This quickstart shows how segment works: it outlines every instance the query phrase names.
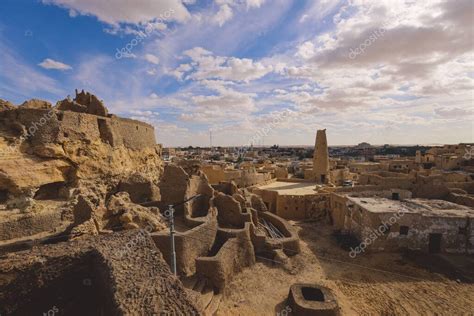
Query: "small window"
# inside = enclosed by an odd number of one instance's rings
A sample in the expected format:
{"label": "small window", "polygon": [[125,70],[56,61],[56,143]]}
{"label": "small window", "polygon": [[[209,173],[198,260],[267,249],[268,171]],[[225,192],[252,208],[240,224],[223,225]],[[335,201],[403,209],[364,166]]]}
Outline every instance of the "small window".
{"label": "small window", "polygon": [[63,133],[65,134],[63,134],[65,138],[68,138],[69,136],[70,135],[66,132]]}
{"label": "small window", "polygon": [[400,232],[399,230],[400,235],[408,235],[409,227],[407,226],[400,226]]}
{"label": "small window", "polygon": [[[387,235],[390,233],[391,227],[390,225],[386,225],[386,229],[384,230],[384,234]],[[380,226],[384,226],[382,223]]]}

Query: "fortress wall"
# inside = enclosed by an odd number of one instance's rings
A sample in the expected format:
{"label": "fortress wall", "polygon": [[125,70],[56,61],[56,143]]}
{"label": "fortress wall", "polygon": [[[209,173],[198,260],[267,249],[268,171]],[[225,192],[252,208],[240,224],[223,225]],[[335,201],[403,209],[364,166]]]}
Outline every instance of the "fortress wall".
{"label": "fortress wall", "polygon": [[127,148],[136,149],[140,149],[146,147],[152,147],[156,145],[156,140],[153,126],[142,122],[129,119],[119,118],[112,118],[112,120],[117,120],[119,124],[117,125],[118,133],[123,139],[123,143]]}
{"label": "fortress wall", "polygon": [[62,111],[43,109],[23,109],[19,108],[12,111],[6,111],[0,116],[8,122],[12,122],[17,121],[24,125],[28,132],[29,138],[33,146],[48,143],[60,143],[66,141],[75,141],[84,140],[95,141],[100,140],[114,147],[122,145],[128,148],[137,150],[147,147],[155,147],[156,141],[153,126],[139,121],[115,117],[109,118],[83,113],[68,111]]}

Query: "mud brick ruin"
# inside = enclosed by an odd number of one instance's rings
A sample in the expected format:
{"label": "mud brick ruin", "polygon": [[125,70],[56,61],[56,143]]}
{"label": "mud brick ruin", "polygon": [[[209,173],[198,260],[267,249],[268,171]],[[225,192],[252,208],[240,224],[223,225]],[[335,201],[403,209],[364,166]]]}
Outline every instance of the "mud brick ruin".
{"label": "mud brick ruin", "polygon": [[[214,313],[228,284],[238,272],[254,264],[257,259],[283,260],[300,252],[298,235],[287,221],[269,211],[260,197],[230,182],[221,182],[211,185],[200,164],[184,161],[178,164],[163,164],[161,146],[156,144],[154,127],[145,123],[112,115],[97,97],[84,91],[77,92],[74,100],[67,98],[53,106],[46,101],[30,100],[17,107],[5,101],[0,102],[0,272],[0,314],[31,314],[40,310],[49,311],[53,306],[65,315],[85,314],[144,315]],[[171,255],[168,214],[164,213],[171,204],[175,205],[177,277],[170,272]],[[196,195],[200,196],[186,204],[181,202]]]}

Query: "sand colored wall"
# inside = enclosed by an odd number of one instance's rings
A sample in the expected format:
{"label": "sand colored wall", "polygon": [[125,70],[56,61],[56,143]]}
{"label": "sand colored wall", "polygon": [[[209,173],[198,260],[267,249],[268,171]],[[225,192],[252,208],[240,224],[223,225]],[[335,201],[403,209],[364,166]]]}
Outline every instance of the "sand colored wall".
{"label": "sand colored wall", "polygon": [[210,165],[205,165],[201,167],[201,169],[206,175],[208,179],[210,184],[215,185],[225,180],[226,176],[225,175],[224,168],[223,170],[220,166]]}
{"label": "sand colored wall", "polygon": [[18,108],[12,111],[2,112],[2,116],[8,120],[15,118],[24,125],[29,133],[31,141],[33,145],[39,145],[47,143],[60,143],[68,140],[71,141],[87,140],[94,141],[101,140],[113,146],[118,146],[123,145],[128,148],[135,149],[142,149],[146,147],[152,147],[156,145],[156,141],[153,127],[145,123],[113,116],[109,117],[96,116],[91,114],[66,111]]}
{"label": "sand colored wall", "polygon": [[312,194],[310,195],[277,195],[276,200],[276,210],[275,214],[285,219],[301,220],[302,219],[324,219],[329,209],[329,198],[328,194]]}
{"label": "sand colored wall", "polygon": [[253,265],[255,262],[255,254],[253,245],[250,238],[249,230],[247,229],[236,236],[227,240],[223,244],[214,256],[206,257],[200,257],[196,259],[196,274],[210,281],[210,283],[220,291],[224,290],[235,274],[241,271],[246,267]]}
{"label": "sand colored wall", "polygon": [[[413,214],[409,213],[399,217],[395,223],[389,227],[389,231],[378,237],[367,249],[374,251],[395,251],[404,248],[428,252],[429,236],[432,233],[442,233],[441,251],[453,253],[474,253],[474,245],[467,245],[465,235],[459,233],[459,228],[468,226],[466,218],[454,217],[430,217],[422,216],[418,213]],[[368,212],[359,206],[355,206],[352,214],[361,214],[360,218],[354,215],[353,220],[354,232],[361,241],[373,237],[374,231],[378,229],[382,223],[388,223],[394,217],[394,213],[381,214]],[[408,235],[400,235],[400,226],[406,226],[409,228]],[[467,233],[474,238],[474,231],[472,229]]]}
{"label": "sand colored wall", "polygon": [[[188,276],[194,274],[196,271],[195,259],[201,256],[206,256],[211,249],[214,243],[217,231],[217,219],[210,217],[207,221],[191,229],[184,232],[176,232],[175,239],[177,263],[177,271],[179,275],[184,275]],[[151,235],[156,245],[162,253],[164,258],[169,265],[171,263],[169,231],[163,231]]]}

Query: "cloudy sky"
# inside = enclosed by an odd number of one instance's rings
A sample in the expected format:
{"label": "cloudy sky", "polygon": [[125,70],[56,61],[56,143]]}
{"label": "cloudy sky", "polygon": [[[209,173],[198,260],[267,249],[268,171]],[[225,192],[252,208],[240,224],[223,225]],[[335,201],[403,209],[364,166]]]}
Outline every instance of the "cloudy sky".
{"label": "cloudy sky", "polygon": [[75,88],[87,90],[99,96],[113,113],[146,121],[155,126],[158,141],[166,146],[209,145],[211,129],[214,145],[243,145],[264,129],[266,136],[257,138],[256,144],[313,145],[316,129],[326,128],[330,145],[355,144],[364,141],[374,144],[423,144],[473,142],[474,34],[474,0],[404,0],[344,1],[328,0],[1,0],[0,5],[0,97],[18,104],[29,98],[47,99],[53,103],[74,93]]}

